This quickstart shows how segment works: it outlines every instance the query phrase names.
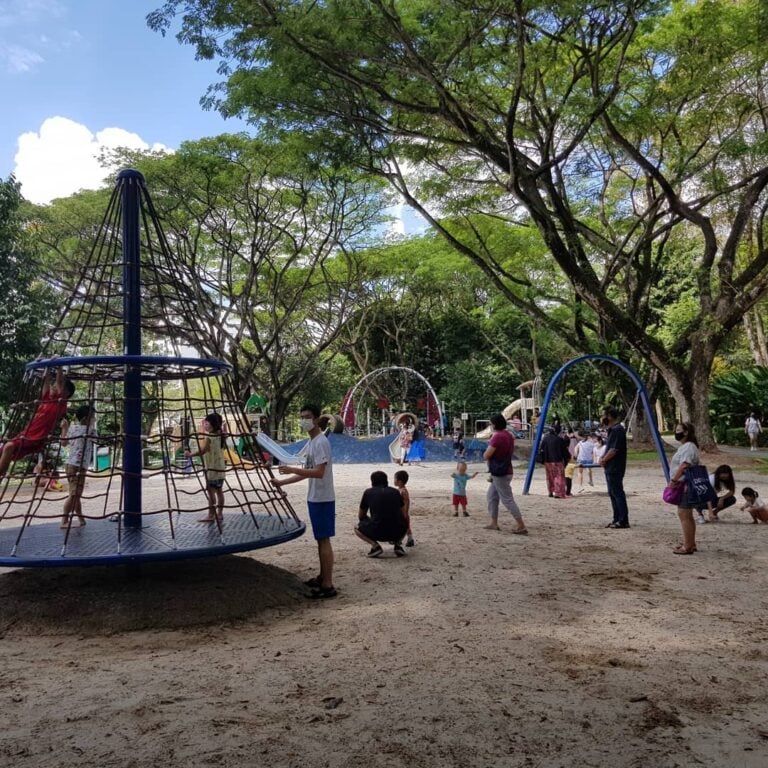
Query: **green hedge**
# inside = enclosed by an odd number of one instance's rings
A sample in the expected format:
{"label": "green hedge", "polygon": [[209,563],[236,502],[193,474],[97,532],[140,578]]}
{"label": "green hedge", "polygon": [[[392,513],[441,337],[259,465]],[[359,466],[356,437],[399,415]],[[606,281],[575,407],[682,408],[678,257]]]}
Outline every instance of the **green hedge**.
{"label": "green hedge", "polygon": [[[749,447],[749,439],[743,427],[723,429],[715,429],[715,436],[718,442],[725,445]],[[768,434],[764,431],[758,435],[758,445],[762,447],[768,446]]]}

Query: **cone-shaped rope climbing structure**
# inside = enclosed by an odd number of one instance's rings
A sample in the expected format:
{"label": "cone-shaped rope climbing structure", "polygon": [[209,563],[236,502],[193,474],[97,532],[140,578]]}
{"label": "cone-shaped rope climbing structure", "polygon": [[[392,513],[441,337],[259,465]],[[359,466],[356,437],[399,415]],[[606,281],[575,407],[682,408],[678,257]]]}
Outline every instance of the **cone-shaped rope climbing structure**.
{"label": "cone-shaped rope climbing structure", "polygon": [[230,379],[230,365],[220,360],[187,354],[194,348],[196,317],[194,297],[176,264],[140,172],[121,171],[92,249],[58,320],[45,341],[41,357],[27,364],[19,400],[12,406],[0,451],[0,566],[58,566],[104,564],[207,556],[271,546],[301,536],[306,529],[282,492],[271,485],[272,467],[260,453]]}

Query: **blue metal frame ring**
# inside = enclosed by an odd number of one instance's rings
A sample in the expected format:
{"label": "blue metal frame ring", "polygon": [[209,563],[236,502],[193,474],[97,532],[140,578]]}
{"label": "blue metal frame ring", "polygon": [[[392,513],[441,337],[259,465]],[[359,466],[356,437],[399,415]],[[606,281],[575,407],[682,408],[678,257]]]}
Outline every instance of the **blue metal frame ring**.
{"label": "blue metal frame ring", "polygon": [[122,380],[128,368],[140,368],[142,380],[171,380],[191,378],[203,378],[217,376],[231,371],[231,365],[221,360],[202,358],[189,358],[166,356],[132,355],[115,355],[111,356],[87,356],[51,358],[32,361],[26,365],[26,371],[63,367],[69,368],[68,377],[75,380],[91,378],[97,371],[104,380]]}

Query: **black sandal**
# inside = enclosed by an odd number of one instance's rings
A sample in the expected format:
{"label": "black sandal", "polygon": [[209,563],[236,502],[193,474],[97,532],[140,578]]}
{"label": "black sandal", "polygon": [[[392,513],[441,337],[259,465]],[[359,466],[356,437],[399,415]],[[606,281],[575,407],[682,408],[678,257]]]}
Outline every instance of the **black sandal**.
{"label": "black sandal", "polygon": [[310,595],[310,599],[327,599],[336,597],[338,593],[336,589],[332,586],[330,587],[320,587],[312,591]]}
{"label": "black sandal", "polygon": [[321,587],[321,580],[319,576],[313,577],[302,582],[307,586],[314,589]]}

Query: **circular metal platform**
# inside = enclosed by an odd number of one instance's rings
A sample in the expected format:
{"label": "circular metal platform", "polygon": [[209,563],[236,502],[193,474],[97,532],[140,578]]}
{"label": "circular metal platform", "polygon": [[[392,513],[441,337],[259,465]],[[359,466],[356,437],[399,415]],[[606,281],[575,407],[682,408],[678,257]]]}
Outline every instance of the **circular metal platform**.
{"label": "circular metal platform", "polygon": [[0,527],[0,567],[102,566],[199,558],[248,551],[283,543],[301,536],[307,531],[304,523],[285,515],[281,521],[277,515],[225,513],[221,533],[217,525],[198,522],[199,514],[188,513],[174,518],[172,529],[167,515],[158,515],[146,518],[142,528],[129,528],[107,519],[90,519],[84,527],[71,527],[69,534],[56,523],[34,523],[25,527],[23,534],[19,539],[20,527]]}

